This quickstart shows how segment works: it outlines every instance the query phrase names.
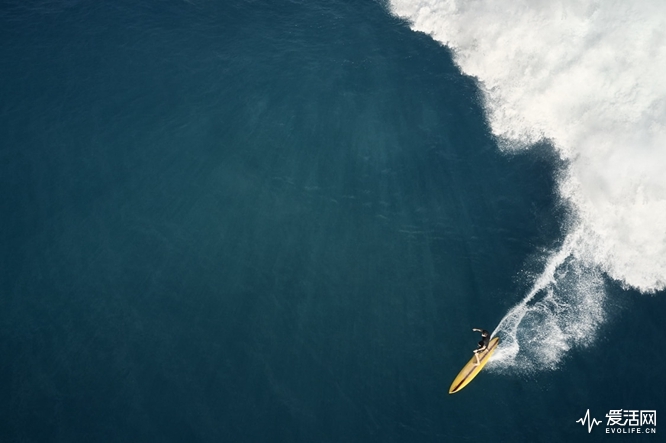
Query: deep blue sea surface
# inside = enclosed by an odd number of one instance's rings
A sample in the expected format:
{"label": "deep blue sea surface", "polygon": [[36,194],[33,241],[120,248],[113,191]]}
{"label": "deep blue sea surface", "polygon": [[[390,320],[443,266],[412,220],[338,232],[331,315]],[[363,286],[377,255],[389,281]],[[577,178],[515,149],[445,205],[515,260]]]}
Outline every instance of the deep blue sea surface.
{"label": "deep blue sea surface", "polygon": [[611,409],[653,409],[666,414],[666,357],[660,354],[665,298],[625,291],[609,280],[609,317],[593,347],[571,350],[558,370],[524,374],[484,372],[460,394],[448,395],[448,387],[478,341],[471,327],[493,328],[531,285],[529,273],[538,272],[540,252],[561,242],[564,207],[556,199],[555,180],[561,165],[548,145],[519,154],[502,154],[490,134],[476,83],[453,64],[450,51],[391,15],[381,2],[369,0],[293,1],[175,1],[13,0],[0,7],[0,442],[453,442],[658,441],[659,435],[607,435],[599,427],[591,433],[575,422],[588,409],[600,419]]}

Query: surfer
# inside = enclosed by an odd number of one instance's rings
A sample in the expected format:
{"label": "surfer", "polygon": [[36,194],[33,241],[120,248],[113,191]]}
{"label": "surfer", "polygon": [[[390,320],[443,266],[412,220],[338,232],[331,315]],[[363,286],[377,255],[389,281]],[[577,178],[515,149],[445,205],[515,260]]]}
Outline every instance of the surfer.
{"label": "surfer", "polygon": [[490,334],[487,330],[483,329],[473,328],[473,332],[480,332],[482,337],[478,345],[477,349],[473,351],[476,359],[476,365],[480,364],[478,353],[487,350],[490,339]]}

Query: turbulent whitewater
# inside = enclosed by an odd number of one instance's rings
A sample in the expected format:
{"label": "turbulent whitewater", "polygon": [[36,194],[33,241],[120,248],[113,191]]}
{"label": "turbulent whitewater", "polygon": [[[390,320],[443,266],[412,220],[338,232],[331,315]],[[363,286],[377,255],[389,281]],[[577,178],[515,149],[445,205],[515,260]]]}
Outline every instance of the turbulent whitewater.
{"label": "turbulent whitewater", "polygon": [[[643,293],[653,293],[666,287],[666,78],[666,5],[660,1],[518,1],[389,0],[392,13],[408,20],[414,30],[424,32],[451,48],[456,62],[464,73],[476,78],[482,91],[489,124],[503,150],[526,149],[538,141],[549,141],[567,165],[558,179],[558,193],[570,211],[569,232],[560,249],[545,257],[545,269],[523,301],[506,315],[495,331],[505,338],[497,354],[495,367],[541,369],[555,367],[569,348],[589,344],[589,336],[603,320],[604,292],[602,274]],[[543,325],[548,332],[541,338],[534,338],[535,324]]]}

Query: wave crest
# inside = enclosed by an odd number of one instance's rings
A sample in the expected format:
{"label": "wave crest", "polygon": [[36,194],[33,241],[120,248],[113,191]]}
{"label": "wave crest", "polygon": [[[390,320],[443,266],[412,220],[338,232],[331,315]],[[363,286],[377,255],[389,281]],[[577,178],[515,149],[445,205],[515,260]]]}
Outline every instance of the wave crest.
{"label": "wave crest", "polygon": [[547,257],[545,269],[524,299],[506,314],[493,334],[500,334],[503,340],[489,367],[499,370],[555,369],[569,348],[589,345],[604,316],[604,273],[627,287],[649,294],[666,288],[666,91],[666,3],[659,1],[524,1],[389,0],[392,13],[408,20],[413,30],[425,32],[452,49],[455,61],[464,73],[477,78],[483,94],[489,124],[502,150],[523,149],[543,140],[551,142],[567,166],[558,179],[558,193],[570,210],[570,229],[560,250]]}
{"label": "wave crest", "polygon": [[587,238],[579,243],[580,253],[606,273],[626,286],[650,293],[666,288],[666,178],[663,172],[666,161],[666,31],[666,2],[536,1],[497,2],[490,0],[463,2],[451,0],[390,0],[390,6],[394,14],[409,20],[414,30],[425,32],[452,49],[456,62],[466,74],[477,78],[482,89],[491,130],[505,148],[523,148],[545,139],[549,140],[569,166],[559,181],[559,193],[570,205]]}

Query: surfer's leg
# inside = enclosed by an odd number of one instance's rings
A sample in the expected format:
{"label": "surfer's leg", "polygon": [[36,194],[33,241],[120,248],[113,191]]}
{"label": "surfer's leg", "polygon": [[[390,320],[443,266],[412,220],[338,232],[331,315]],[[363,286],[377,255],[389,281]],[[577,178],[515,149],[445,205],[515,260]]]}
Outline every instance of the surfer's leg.
{"label": "surfer's leg", "polygon": [[480,364],[480,360],[479,359],[478,354],[479,353],[475,352],[474,353],[476,359],[476,363],[475,366]]}

